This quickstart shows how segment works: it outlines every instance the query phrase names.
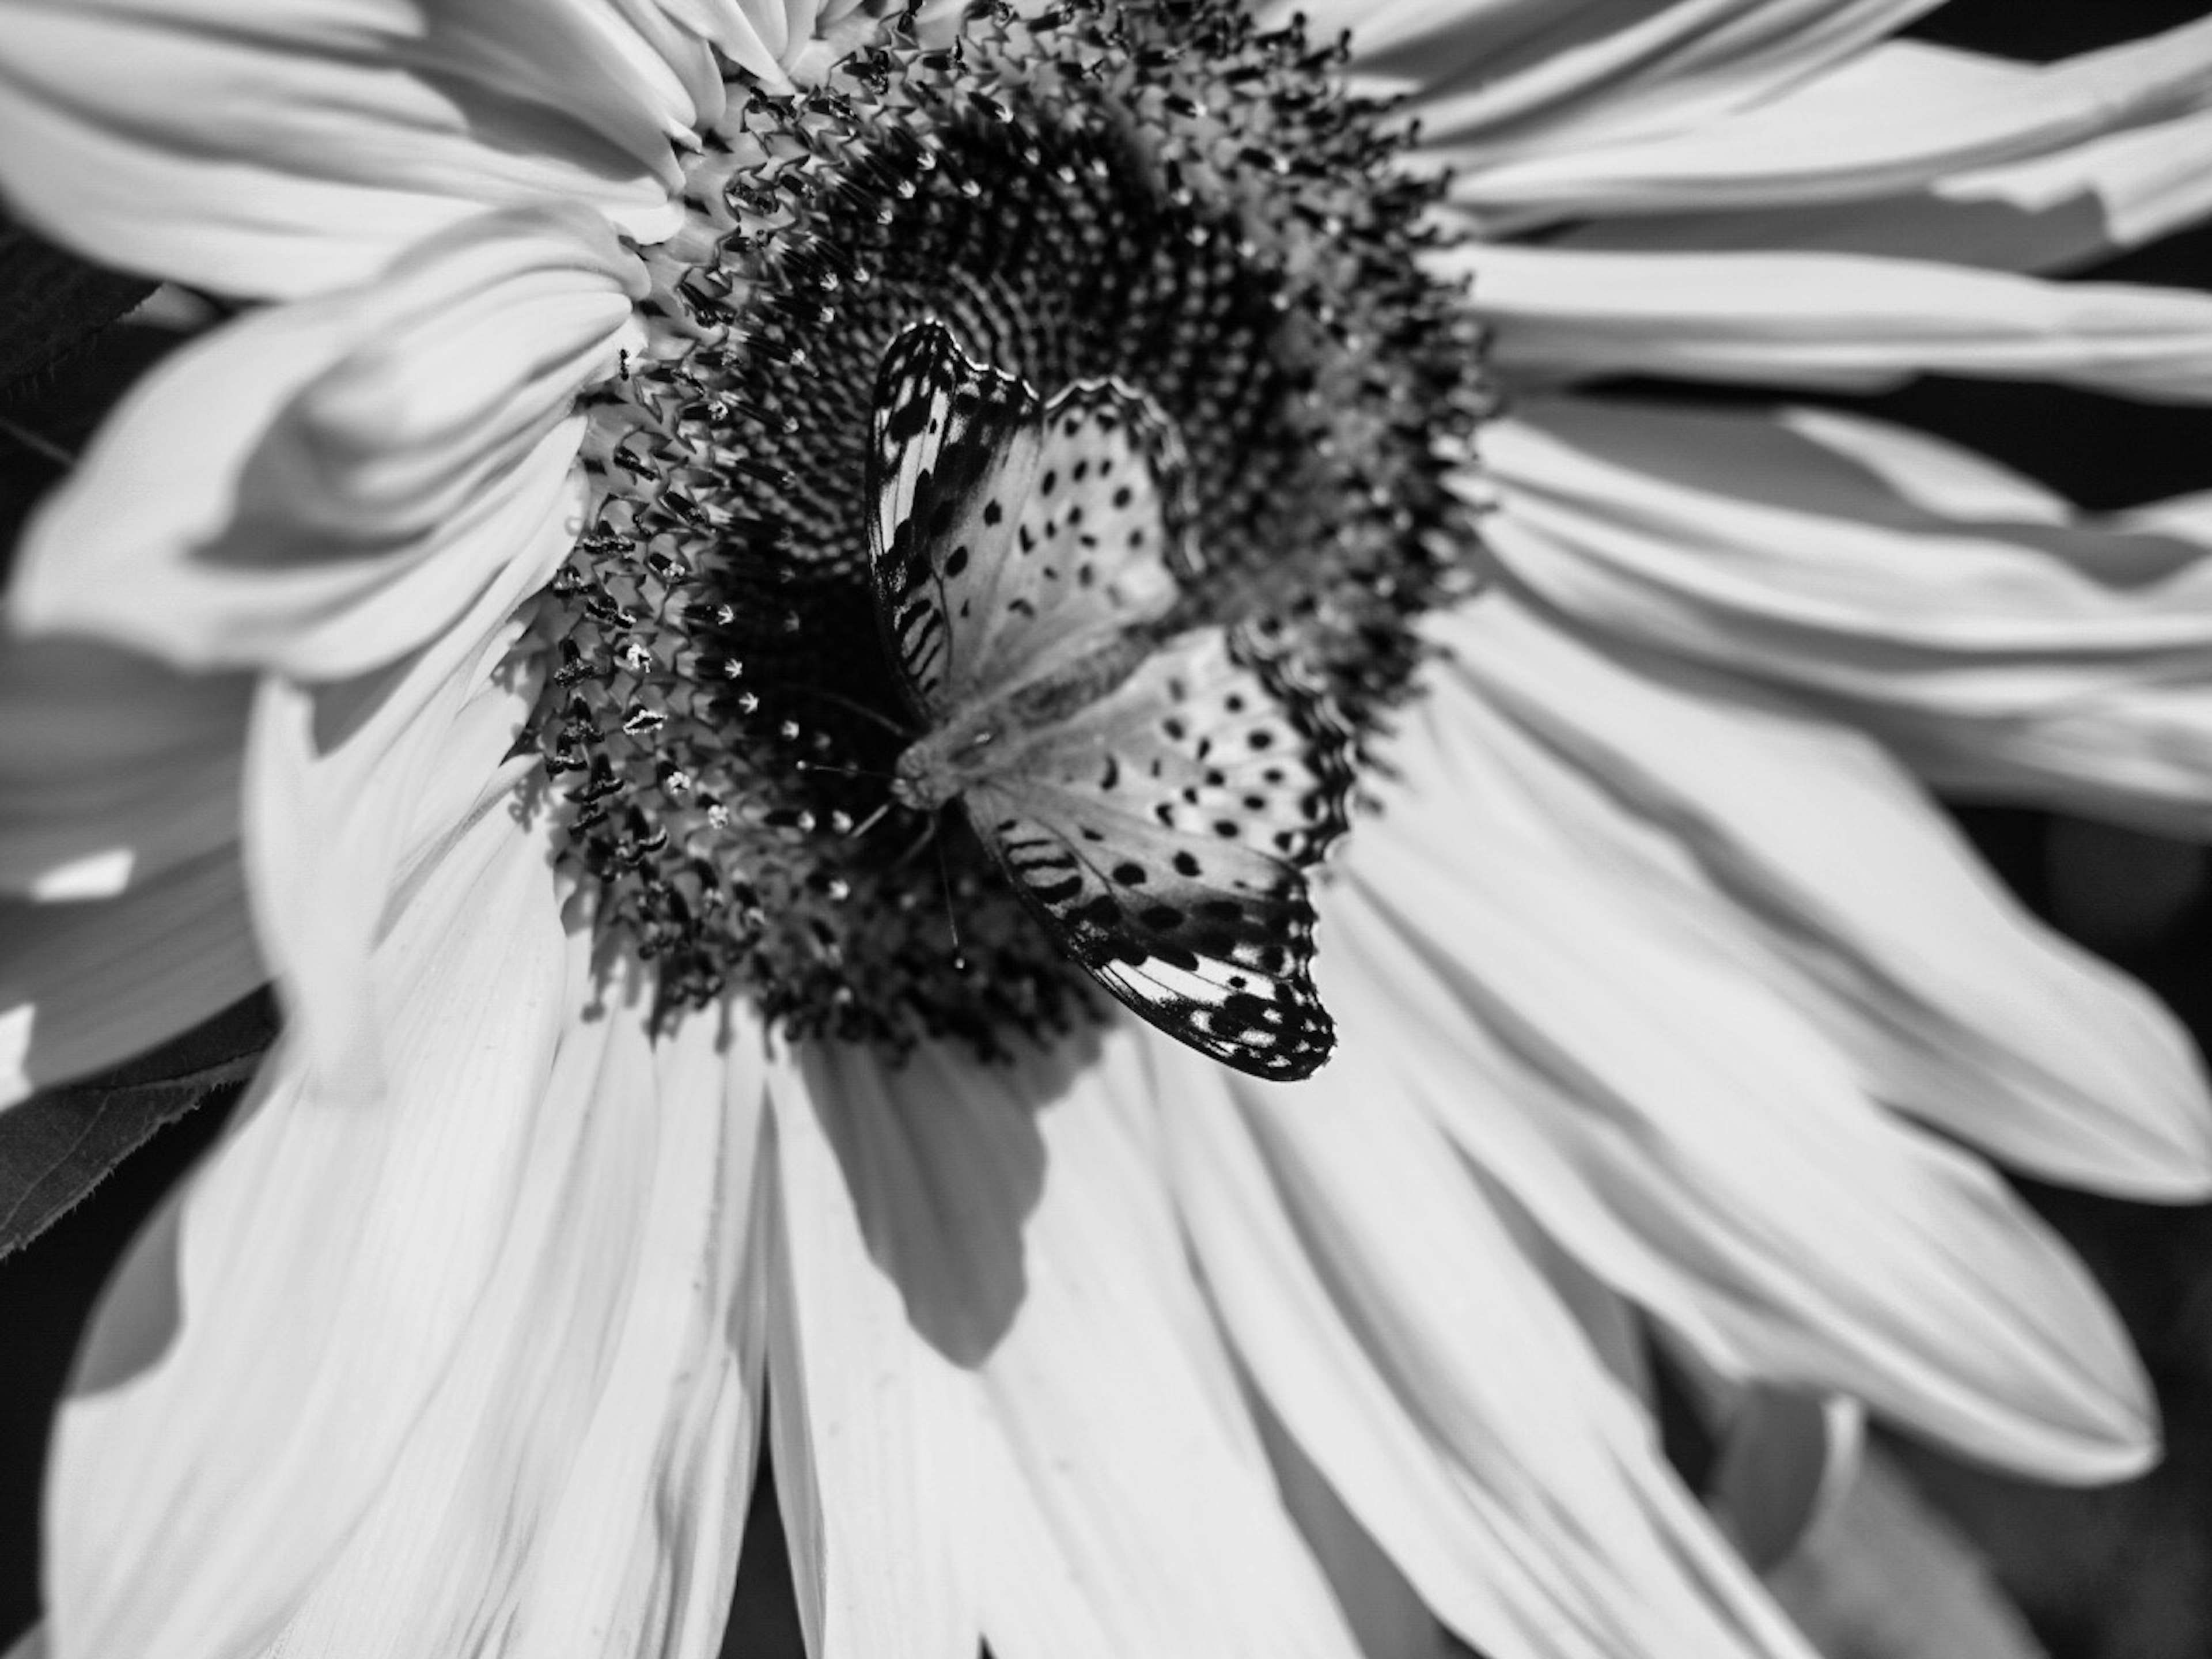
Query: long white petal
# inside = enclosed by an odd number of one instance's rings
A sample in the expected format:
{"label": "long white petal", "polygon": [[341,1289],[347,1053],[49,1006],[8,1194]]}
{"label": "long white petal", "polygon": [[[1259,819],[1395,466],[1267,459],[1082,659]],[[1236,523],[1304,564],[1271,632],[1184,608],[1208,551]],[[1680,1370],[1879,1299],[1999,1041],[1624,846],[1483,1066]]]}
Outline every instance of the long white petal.
{"label": "long white petal", "polygon": [[1474,1177],[1405,1097],[1382,1060],[1389,1048],[1425,1041],[1389,1018],[1344,1024],[1345,1048],[1314,1083],[1254,1098],[1201,1064],[1171,1058],[1161,1118],[1178,1196],[1203,1273],[1241,1358],[1285,1430],[1441,1618],[1468,1640],[1500,1656],[1797,1654],[1801,1650],[1741,1569],[1734,1570],[1664,1468],[1642,1418],[1482,1200]]}
{"label": "long white petal", "polygon": [[388,1659],[467,1650],[510,1659],[554,1654],[705,1659],[718,1650],[747,1500],[762,1390],[763,1307],[753,1198],[763,1102],[758,1031],[739,1028],[726,1089],[719,1015],[693,1016],[653,1039],[649,994],[593,994],[587,939],[572,942],[574,1012],[567,1041],[504,1248],[461,1339],[364,1516],[284,1629],[280,1651],[308,1659]]}
{"label": "long white petal", "polygon": [[2146,1198],[2186,1199],[2212,1192],[2212,1102],[2188,1034],[2145,990],[2040,925],[2003,891],[1893,761],[1859,734],[1790,704],[1687,672],[1647,673],[1583,646],[1500,596],[1439,619],[1437,635],[1453,653],[1436,695],[1459,704],[1458,680],[1507,713],[1559,758],[1555,788],[1579,811],[1593,860],[1632,859],[1636,838],[1676,845],[1695,866],[1680,872],[1682,903],[1732,915],[1803,977],[1775,981],[1850,1049],[1877,1097],[2053,1180]]}
{"label": "long white petal", "polygon": [[1351,28],[1354,85],[1407,97],[1408,112],[1422,120],[1424,148],[1462,161],[1571,143],[1625,139],[1692,128],[1790,85],[1860,51],[1935,3],[1935,0],[1586,0],[1565,5],[1518,0],[1469,6],[1419,0],[1376,7],[1334,0],[1322,6],[1301,4],[1321,36]]}
{"label": "long white petal", "polygon": [[[1036,1135],[1042,1183],[1020,1232],[1023,1295],[1016,1317],[977,1370],[989,1413],[1090,1613],[1119,1655],[1192,1651],[1248,1659],[1351,1659],[1357,1649],[1322,1576],[1288,1518],[1210,1313],[1194,1285],[1154,1148],[1176,1086],[1146,1063],[1161,1047],[1146,1031],[1115,1030],[1098,1058],[1072,1079],[1043,1061],[1012,1074],[1018,1087],[994,1103]],[[985,1633],[1011,1659],[1052,1659],[1048,1650],[1014,1655],[988,1617],[1018,1601],[1055,1601],[1065,1589],[992,1574]]]}
{"label": "long white petal", "polygon": [[2027,271],[2063,271],[2136,247],[2198,221],[2212,208],[2212,108],[2195,111],[2089,138],[2029,159],[1961,171],[1907,193],[1811,206],[1686,212],[1602,218],[1561,229],[1557,246],[1638,252],[1815,249]]}
{"label": "long white petal", "polygon": [[769,1291],[772,1446],[800,1612],[812,1659],[908,1655],[916,1659],[972,1659],[978,1640],[979,1403],[958,1363],[971,1335],[933,1326],[914,1310],[914,1298],[929,1292],[957,1318],[959,1297],[1003,1294],[1007,1261],[972,1257],[959,1212],[933,1212],[946,1196],[974,1197],[984,1215],[998,1213],[1011,1196],[991,1176],[1007,1174],[1001,1127],[969,1117],[971,1166],[916,1165],[908,1151],[935,1139],[926,1126],[905,1124],[872,1054],[831,1050],[777,1063],[769,1076],[778,1209]]}
{"label": "long white petal", "polygon": [[16,213],[103,264],[227,293],[268,298],[308,295],[366,279],[410,244],[485,209],[535,202],[581,204],[645,240],[668,234],[680,216],[668,193],[678,178],[668,137],[696,121],[696,64],[671,64],[611,7],[586,0],[550,0],[521,12],[492,0],[313,0],[301,6],[197,0],[9,0],[0,11],[9,50],[0,60],[0,184]]}
{"label": "long white petal", "polygon": [[1516,579],[1580,624],[1620,641],[1808,690],[1840,703],[1933,776],[2197,832],[2212,818],[2212,517],[2190,500],[2098,520],[1965,451],[1900,428],[1823,410],[1727,413],[1579,398],[1529,401],[1489,428],[1486,453],[1501,504],[1485,535]]}
{"label": "long white petal", "polygon": [[1807,204],[1900,192],[1956,174],[2026,158],[2185,108],[2200,98],[2212,67],[2212,23],[2199,22],[2048,66],[2027,67],[1913,42],[1890,42],[1765,103],[1668,138],[1594,147],[1559,144],[1455,175],[1451,199],[1474,210],[1486,224],[1701,209]]}
{"label": "long white petal", "polygon": [[272,1638],[366,1512],[475,1318],[501,1259],[560,1222],[556,1196],[537,1186],[550,1094],[585,1085],[554,1066],[567,986],[553,879],[542,841],[503,814],[487,814],[425,878],[383,941],[374,971],[388,1018],[392,1089],[374,1105],[318,1094],[289,1042],[279,1048],[239,1129],[138,1249],[104,1302],[58,1425],[49,1505],[47,1600],[57,1659],[228,1659]]}
{"label": "long white petal", "polygon": [[1422,714],[1408,721],[1407,776],[1392,811],[1355,846],[1357,878],[1331,913],[1344,982],[1325,993],[1351,1007],[1371,997],[1437,1028],[1394,1056],[1406,1087],[1571,1251],[1714,1354],[1748,1374],[1858,1396],[1982,1457],[2067,1478],[2108,1478],[2139,1468],[2154,1449],[2147,1389],[2123,1332],[2079,1265],[1978,1160],[1898,1123],[1860,1093],[1846,1058],[1739,957],[1723,916],[1674,905],[1642,866],[1589,858],[1578,825],[1507,764],[1521,739],[1470,699],[1446,720]]}
{"label": "long white petal", "polygon": [[1621,253],[1564,248],[1472,244],[1438,256],[1439,270],[1472,279],[1472,308],[1496,328],[1495,361],[1505,373],[1538,382],[1635,374],[1796,386],[1876,388],[1923,373],[2045,380],[2152,399],[2185,402],[2212,400],[2212,297],[2189,291],[2117,283],[2059,283],[1928,261],[1820,252]]}
{"label": "long white petal", "polygon": [[184,349],[135,390],[27,532],[10,603],[18,626],[115,638],[185,666],[273,666],[301,679],[341,678],[388,661],[432,638],[531,544],[559,499],[580,432],[573,400],[592,374],[612,368],[643,273],[601,223],[573,209],[485,216],[416,249],[368,288],[264,311]]}

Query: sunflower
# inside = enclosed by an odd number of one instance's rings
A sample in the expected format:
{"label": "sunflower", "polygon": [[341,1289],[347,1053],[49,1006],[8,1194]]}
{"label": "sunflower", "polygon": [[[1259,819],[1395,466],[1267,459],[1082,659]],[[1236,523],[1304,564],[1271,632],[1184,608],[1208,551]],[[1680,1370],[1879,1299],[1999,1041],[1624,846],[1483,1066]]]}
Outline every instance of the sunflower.
{"label": "sunflower", "polygon": [[1770,1479],[1801,1519],[1862,1408],[1976,1458],[2063,1480],[2121,1477],[2155,1452],[2147,1386],[2087,1276],[1983,1161],[2136,1197],[2212,1192],[2204,1086],[2185,1037],[2142,992],[2021,913],[1927,799],[1929,782],[2197,830],[2208,811],[2201,501],[2096,520],[1976,454],[1843,408],[1686,396],[1683,381],[1861,392],[1932,370],[2191,400],[2212,392],[2212,301],[2035,274],[2154,237],[2202,209],[2212,24],[2034,69],[1896,39],[1916,0],[1257,7],[1207,0],[906,10],[763,0],[9,2],[0,58],[0,177],[14,211],[88,257],[235,307],[137,385],[25,534],[9,600],[1,1077],[18,1097],[179,1032],[273,976],[286,1028],[220,1149],[154,1220],[108,1291],[56,1431],[43,1641],[55,1659],[330,1653],[710,1653],[720,1640],[760,1447],[769,1448],[811,1652],[1370,1655],[1436,1650],[1437,1628],[1496,1656],[1806,1653],[1745,1559],[1754,1518],[1701,1505],[1662,1455],[1650,1401],[1668,1376],[1745,1424],[1797,1425]]}

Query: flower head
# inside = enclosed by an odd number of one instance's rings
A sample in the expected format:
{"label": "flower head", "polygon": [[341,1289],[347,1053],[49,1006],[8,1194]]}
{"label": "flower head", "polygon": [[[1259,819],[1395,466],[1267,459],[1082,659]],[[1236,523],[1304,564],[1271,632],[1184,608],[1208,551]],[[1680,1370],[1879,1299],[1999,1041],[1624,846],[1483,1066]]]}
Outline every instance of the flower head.
{"label": "flower head", "polygon": [[1655,1364],[1791,1435],[1777,1483],[1801,1521],[1862,1406],[1983,1458],[2074,1480],[2139,1468],[2155,1440],[2134,1361],[2087,1278],[1981,1160],[2142,1196],[2201,1195],[2212,1160],[2197,1062],[2154,1003],[2021,914],[1926,803],[1921,777],[2172,823],[2203,821],[2202,515],[2187,501],[2100,522],[1970,453],[1853,413],[1590,391],[1621,374],[1862,389],[1930,368],[2202,398],[2212,301],[2023,273],[2082,257],[2081,203],[2116,246],[2197,210],[2169,161],[2201,138],[2205,28],[2035,71],[1887,39],[1913,6],[1321,7],[1305,21],[1207,0],[912,11],[720,0],[162,7],[15,5],[0,63],[0,177],[15,209],[97,258],[251,302],[137,386],[26,536],[1,667],[28,810],[0,821],[15,1093],[143,1047],[274,975],[288,1022],[240,1123],[125,1266],[62,1418],[51,1520],[50,1650],[65,1659],[316,1651],[706,1653],[717,1641],[758,1445],[770,1446],[815,1652],[1384,1653],[1446,1630],[1498,1656],[1804,1652],[1650,1432]]}

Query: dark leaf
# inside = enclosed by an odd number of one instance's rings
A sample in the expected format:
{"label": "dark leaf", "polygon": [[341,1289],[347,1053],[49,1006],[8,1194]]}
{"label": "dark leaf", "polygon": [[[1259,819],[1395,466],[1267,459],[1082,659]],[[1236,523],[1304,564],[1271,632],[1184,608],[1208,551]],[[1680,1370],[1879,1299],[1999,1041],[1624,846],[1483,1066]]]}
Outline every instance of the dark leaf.
{"label": "dark leaf", "polygon": [[250,1078],[276,1030],[273,1003],[265,990],[250,996],[191,1032],[100,1079],[52,1091],[0,1113],[0,1259],[30,1243],[88,1194],[112,1170],[166,1124],[215,1097],[234,1090]]}
{"label": "dark leaf", "polygon": [[102,270],[60,250],[22,228],[0,220],[0,390],[51,366],[77,344],[141,301],[155,286],[145,280]]}

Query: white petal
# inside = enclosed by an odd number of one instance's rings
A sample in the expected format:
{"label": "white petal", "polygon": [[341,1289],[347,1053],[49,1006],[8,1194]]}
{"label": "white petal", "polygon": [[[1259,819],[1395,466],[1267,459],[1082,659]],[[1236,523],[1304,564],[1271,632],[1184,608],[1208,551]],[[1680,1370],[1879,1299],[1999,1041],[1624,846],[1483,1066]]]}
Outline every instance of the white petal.
{"label": "white petal", "polygon": [[1408,112],[1424,123],[1424,143],[1461,160],[1681,131],[1765,96],[1860,50],[1936,3],[1933,0],[1585,0],[1565,5],[1534,0],[1466,5],[1419,0],[1378,7],[1334,0],[1318,8],[1304,4],[1322,39],[1346,26],[1353,30],[1353,84],[1409,96]]}
{"label": "white petal", "polygon": [[1890,42],[1772,100],[1669,138],[1590,147],[1559,145],[1470,169],[1454,179],[1452,198],[1475,210],[1486,225],[1684,210],[1807,204],[1904,191],[1954,175],[2040,154],[2183,108],[2197,96],[2212,63],[2212,24],[2200,22],[2047,66],[2017,65],[1914,42]]}
{"label": "white petal", "polygon": [[[375,975],[387,1015],[392,1089],[374,1104],[315,1094],[289,1041],[280,1046],[240,1126],[184,1194],[178,1225],[149,1237],[108,1293],[58,1424],[49,1502],[47,1594],[54,1651],[66,1659],[226,1659],[270,1638],[363,1516],[481,1307],[495,1268],[527,1214],[558,1221],[556,1195],[540,1189],[547,1092],[577,1086],[553,1065],[564,1009],[565,962],[546,848],[504,814],[489,814],[428,874],[381,945]],[[150,1308],[168,1310],[167,1327],[132,1316]]]}
{"label": "white petal", "polygon": [[1577,809],[1604,858],[1623,859],[1638,835],[1674,842],[1698,868],[1683,872],[1683,903],[1736,912],[1778,957],[1796,963],[1803,982],[1773,981],[1851,1050],[1877,1097],[2051,1179],[2135,1196],[2181,1200],[2212,1193],[2212,1103],[2188,1034],[2146,991],[2040,925],[2006,894],[1889,757],[1856,733],[1784,703],[1682,672],[1660,677],[1606,660],[1500,596],[1438,621],[1456,675],[1587,778]]}
{"label": "white petal", "polygon": [[1486,454],[1502,505],[1485,535],[1517,579],[1580,623],[1624,641],[1806,689],[1838,702],[1933,775],[2201,831],[2212,815],[2212,523],[2189,501],[2099,520],[1966,452],[1896,428],[1821,410],[1725,413],[1582,399],[1530,400],[1487,429]]}
{"label": "white petal", "polygon": [[[878,1540],[865,1568],[870,1619],[888,1621],[908,1601],[904,1652],[915,1629],[963,1634],[928,1614],[967,1584],[991,1649],[1012,1659],[1148,1652],[1350,1656],[1350,1636],[1286,1515],[1189,1271],[1145,1137],[1152,1101],[1137,1037],[1122,1030],[1094,1058],[1077,1049],[993,1067],[956,1050],[927,1047],[896,1072],[856,1050],[817,1050],[807,1056],[805,1085],[823,1135],[825,1185],[787,1182],[787,1225],[848,1210],[846,1279],[802,1281],[793,1299],[804,1370],[777,1398],[803,1401],[807,1439],[792,1449],[815,1471],[793,1519],[804,1523],[803,1580],[824,1585],[834,1616],[842,1533]],[[864,1346],[820,1352],[819,1328],[860,1324],[876,1328]],[[844,1401],[867,1401],[865,1422]]]}
{"label": "white petal", "polygon": [[115,897],[86,902],[39,903],[0,897],[0,1106],[11,1104],[32,1092],[115,1064],[198,1024],[270,978],[248,923],[245,884],[235,848],[222,848],[173,866]]}
{"label": "white petal", "polygon": [[2043,380],[2179,403],[2212,398],[2212,297],[2190,291],[2116,283],[2060,283],[1925,261],[1815,252],[1632,253],[1486,245],[1456,248],[1437,260],[1440,271],[1473,278],[1473,308],[1497,328],[1495,361],[1506,374],[1541,380],[1634,374],[1815,386],[1877,388],[1923,372]]}
{"label": "white petal", "polygon": [[1978,1161],[1899,1124],[1862,1097],[1844,1057],[1737,957],[1724,917],[1674,904],[1646,868],[1590,858],[1575,817],[1524,785],[1511,760],[1526,744],[1470,699],[1407,723],[1405,788],[1355,849],[1357,880],[1331,912],[1342,980],[1323,988],[1350,1015],[1368,997],[1434,1026],[1429,1042],[1401,1045],[1403,1084],[1553,1234],[1603,1276],[1744,1373],[1859,1397],[1979,1456],[2065,1478],[2104,1479],[2138,1470],[2154,1449],[2147,1389],[2124,1334],[2080,1266]]}
{"label": "white petal", "polygon": [[600,222],[572,209],[483,216],[417,249],[368,288],[263,312],[184,349],[137,386],[27,532],[12,604],[21,627],[112,637],[186,666],[273,665],[302,679],[341,678],[390,660],[432,636],[530,544],[562,488],[581,428],[569,416],[576,392],[613,362],[641,272]]}
{"label": "white petal", "polygon": [[348,680],[305,686],[273,676],[258,687],[249,739],[245,841],[258,928],[267,956],[278,970],[295,1036],[327,1086],[374,1094],[383,1068],[369,961],[394,896],[414,870],[484,811],[509,811],[512,783],[535,763],[512,750],[532,707],[532,687],[503,660],[520,631],[514,608],[546,580],[573,543],[576,516],[566,496],[507,559],[467,612],[441,635],[389,668]]}
{"label": "white petal", "polygon": [[[1083,1074],[1064,1081],[1042,1063],[1013,1074],[1024,1086],[997,1106],[1041,1137],[1042,1187],[1021,1231],[1023,1299],[1010,1328],[978,1370],[989,1413],[1114,1654],[1195,1652],[1261,1659],[1354,1655],[1351,1632],[1285,1511],[1211,1317],[1193,1279],[1153,1146],[1177,1091],[1146,1062],[1164,1046],[1149,1033],[1118,1028]],[[1052,1600],[1056,1588],[991,1576],[984,1632],[1009,1659],[1049,1659],[1048,1649],[1018,1655],[1002,1641],[993,1616],[1018,1599]]]}
{"label": "white petal", "polygon": [[972,1659],[979,1637],[976,1576],[979,1402],[957,1361],[968,1338],[935,1328],[909,1310],[924,1290],[956,1311],[962,1294],[1004,1295],[1013,1239],[994,1234],[997,1248],[978,1261],[963,1231],[971,1216],[936,1208],[951,1197],[975,1197],[982,1215],[995,1220],[1006,1206],[1005,1126],[963,1112],[972,1164],[917,1166],[907,1146],[931,1145],[934,1126],[904,1123],[875,1057],[861,1050],[816,1050],[772,1068],[769,1080],[777,1184],[776,1236],[769,1294],[771,1443],[801,1617],[812,1659],[897,1654],[918,1659]]}
{"label": "white petal", "polygon": [[719,1650],[750,1487],[765,1332],[754,1188],[763,1102],[760,1035],[747,1024],[726,1064],[719,1016],[696,1016],[653,1040],[649,993],[592,998],[587,938],[573,941],[572,1010],[593,998],[596,1012],[571,1015],[551,1091],[533,1130],[532,1162],[497,1261],[459,1342],[364,1517],[284,1630],[285,1655],[401,1659],[427,1654],[665,1656],[707,1659]]}
{"label": "white petal", "polygon": [[550,0],[521,14],[493,0],[315,0],[305,6],[198,0],[8,0],[9,52],[0,62],[0,172],[13,208],[45,231],[106,264],[226,293],[273,297],[307,295],[366,279],[408,245],[485,209],[532,202],[583,204],[648,241],[667,234],[679,220],[667,191],[678,178],[666,137],[698,115],[678,72],[610,8],[580,0]]}
{"label": "white petal", "polygon": [[1668,1475],[1640,1415],[1480,1197],[1474,1178],[1404,1096],[1386,1056],[1425,1041],[1404,1014],[1376,1014],[1395,988],[1378,984],[1374,999],[1341,1007],[1346,1044],[1314,1082],[1236,1103],[1225,1079],[1198,1061],[1178,1062],[1161,1112],[1178,1195],[1202,1269],[1240,1356],[1285,1428],[1441,1619],[1484,1650],[1504,1656],[1796,1654],[1802,1650]]}
{"label": "white petal", "polygon": [[[0,893],[33,896],[107,896],[237,841],[240,780],[250,683],[243,675],[185,676],[149,659],[82,640],[30,641],[0,635]],[[68,870],[111,871],[118,879],[91,888],[62,879]]]}

